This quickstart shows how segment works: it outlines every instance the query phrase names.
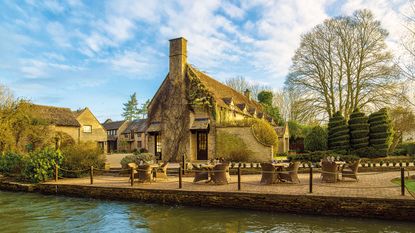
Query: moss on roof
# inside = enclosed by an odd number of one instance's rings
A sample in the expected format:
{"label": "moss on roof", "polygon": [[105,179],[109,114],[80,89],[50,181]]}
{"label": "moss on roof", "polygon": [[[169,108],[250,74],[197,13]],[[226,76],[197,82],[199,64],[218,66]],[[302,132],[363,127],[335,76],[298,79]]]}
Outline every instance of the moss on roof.
{"label": "moss on roof", "polygon": [[52,106],[46,106],[42,105],[30,104],[29,107],[31,113],[33,117],[40,119],[46,122],[46,123],[58,126],[59,126],[81,127],[79,123],[76,119],[72,112],[69,108],[56,107]]}

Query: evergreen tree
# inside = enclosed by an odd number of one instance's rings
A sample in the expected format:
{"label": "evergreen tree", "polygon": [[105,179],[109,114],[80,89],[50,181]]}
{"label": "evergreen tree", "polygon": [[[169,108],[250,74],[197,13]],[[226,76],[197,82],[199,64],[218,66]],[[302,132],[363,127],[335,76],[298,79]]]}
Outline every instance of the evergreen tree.
{"label": "evergreen tree", "polygon": [[327,135],[327,130],[323,128],[320,126],[314,126],[304,139],[304,149],[308,151],[322,151],[327,150],[327,139],[326,141]]}
{"label": "evergreen tree", "polygon": [[363,113],[358,110],[360,109],[355,109],[351,115],[350,116],[349,122],[350,136],[350,144],[352,149],[355,150],[359,150],[367,148],[369,145],[369,130],[368,117]]}
{"label": "evergreen tree", "polygon": [[147,118],[148,111],[148,107],[150,102],[149,98],[145,103],[142,104],[140,109],[139,110],[140,119],[144,119]]}
{"label": "evergreen tree", "polygon": [[127,103],[123,103],[124,107],[123,109],[124,111],[122,115],[123,116],[125,120],[133,120],[138,118],[140,112],[138,108],[138,104],[136,96],[136,93],[134,93],[134,94],[130,96],[130,98]]}
{"label": "evergreen tree", "polygon": [[329,120],[328,129],[328,148],[331,150],[348,150],[350,142],[349,141],[350,136],[349,135],[349,129],[345,119],[342,115],[341,112],[337,111]]}
{"label": "evergreen tree", "polygon": [[387,155],[390,146],[392,142],[393,131],[391,121],[387,109],[383,108],[377,112],[373,113],[369,116],[370,132],[369,136],[370,140],[370,145],[376,150],[378,155],[385,156]]}
{"label": "evergreen tree", "polygon": [[257,95],[259,103],[261,103],[263,107],[265,112],[271,117],[273,118],[274,122],[275,122],[279,125],[283,125],[284,123],[280,113],[279,108],[273,105],[273,93],[270,91],[262,91]]}

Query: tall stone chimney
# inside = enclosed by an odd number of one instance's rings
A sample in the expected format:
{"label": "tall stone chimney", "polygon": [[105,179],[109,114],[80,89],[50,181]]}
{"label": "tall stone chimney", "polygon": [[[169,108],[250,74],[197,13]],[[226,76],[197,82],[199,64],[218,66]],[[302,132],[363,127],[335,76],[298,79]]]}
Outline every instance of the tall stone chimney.
{"label": "tall stone chimney", "polygon": [[181,37],[180,38],[172,39],[170,41],[169,67],[169,77],[173,80],[179,80],[179,78],[183,79],[185,71],[185,69],[187,61],[187,41],[185,38]]}
{"label": "tall stone chimney", "polygon": [[244,93],[245,96],[250,100],[251,100],[251,91],[248,89],[246,89]]}

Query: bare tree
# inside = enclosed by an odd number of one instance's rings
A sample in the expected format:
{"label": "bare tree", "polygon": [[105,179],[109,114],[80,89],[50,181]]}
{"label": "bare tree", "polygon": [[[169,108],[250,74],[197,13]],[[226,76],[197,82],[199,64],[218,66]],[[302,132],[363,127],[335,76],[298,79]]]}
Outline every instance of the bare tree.
{"label": "bare tree", "polygon": [[365,109],[378,108],[392,103],[401,97],[401,83],[399,79],[398,70],[392,60],[392,54],[388,51],[385,40],[388,34],[374,18],[371,12],[367,10],[358,10],[351,16],[329,19],[318,25],[302,37],[301,43],[293,58],[293,63],[286,81],[286,88],[297,90],[301,97],[299,101],[303,112],[307,112],[322,119],[332,116],[336,111],[341,111],[346,118],[356,108]]}
{"label": "bare tree", "polygon": [[245,77],[241,76],[236,76],[238,77],[231,78],[226,80],[225,83],[228,86],[241,93],[243,93],[248,89],[251,93],[252,98],[256,100],[259,93],[264,90],[271,90],[271,88],[265,85],[255,84],[257,83],[252,83],[246,80]]}
{"label": "bare tree", "polygon": [[402,74],[406,77],[411,80],[415,80],[415,2],[410,2],[408,12],[404,14],[405,20],[404,28],[406,29],[404,34],[402,38],[402,42],[401,44],[405,52],[400,58],[399,65],[401,69]]}

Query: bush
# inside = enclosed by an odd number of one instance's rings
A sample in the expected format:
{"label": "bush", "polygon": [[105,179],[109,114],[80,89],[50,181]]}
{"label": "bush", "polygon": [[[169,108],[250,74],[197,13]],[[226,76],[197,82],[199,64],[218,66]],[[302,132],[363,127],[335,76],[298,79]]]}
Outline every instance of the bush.
{"label": "bush", "polygon": [[359,112],[359,109],[355,109],[351,115],[350,116],[349,122],[350,138],[350,145],[353,150],[358,150],[366,148],[369,146],[369,130],[368,117],[366,117],[364,113]]}
{"label": "bush", "polygon": [[399,145],[398,145],[394,152],[395,155],[415,155],[415,142],[406,142]]}
{"label": "bush", "polygon": [[260,143],[265,145],[268,146],[274,146],[274,150],[278,152],[278,136],[274,128],[267,122],[263,120],[256,120],[254,124],[252,126],[252,130],[255,137]]}
{"label": "bush", "polygon": [[[62,149],[62,153],[64,157],[62,167],[67,170],[86,170],[93,166],[96,168],[102,169],[104,167],[105,159],[104,155],[102,154],[102,150],[93,142],[89,142],[85,143],[81,143],[70,145]],[[64,174],[66,175],[64,176],[77,177],[83,174],[77,173],[69,172]]]}
{"label": "bush", "polygon": [[218,132],[216,136],[216,157],[222,157],[227,160],[241,162],[248,162],[252,159],[253,151],[249,150],[247,146],[241,138],[236,135],[224,132]]}
{"label": "bush", "polygon": [[25,160],[23,156],[13,152],[7,152],[0,155],[0,173],[4,174],[5,175],[20,175],[24,169],[25,165]]}
{"label": "bush", "polygon": [[305,150],[310,151],[320,151],[327,150],[327,131],[323,128],[319,126],[314,126],[305,138],[304,140],[304,144]]}
{"label": "bush", "polygon": [[369,135],[370,141],[370,146],[374,148],[373,152],[378,156],[386,156],[388,152],[390,146],[392,142],[392,138],[393,132],[390,118],[387,109],[383,108],[377,112],[371,114],[368,121],[370,125],[370,131]]}
{"label": "bush", "polygon": [[45,149],[32,152],[28,156],[25,168],[23,172],[23,178],[30,181],[35,183],[46,180],[53,177],[55,165],[59,165],[62,163],[63,157],[61,152],[51,148],[45,148]]}
{"label": "bush", "polygon": [[337,159],[338,158],[343,161],[353,161],[358,159],[358,157],[354,155],[344,155],[336,153],[332,151],[314,151],[316,152],[312,152],[303,154],[290,155],[286,158],[290,161],[312,162],[315,163],[315,162],[319,162],[323,159],[329,157],[333,157]]}
{"label": "bush", "polygon": [[341,114],[340,112],[336,112],[329,120],[328,129],[328,148],[331,150],[348,150],[350,146],[350,142],[349,129],[345,119]]}
{"label": "bush", "polygon": [[133,163],[140,164],[141,162],[142,161],[146,163],[150,163],[155,161],[155,157],[153,154],[149,153],[141,153],[137,152],[132,155],[128,155],[123,158],[120,163],[123,169],[127,169],[129,163]]}

